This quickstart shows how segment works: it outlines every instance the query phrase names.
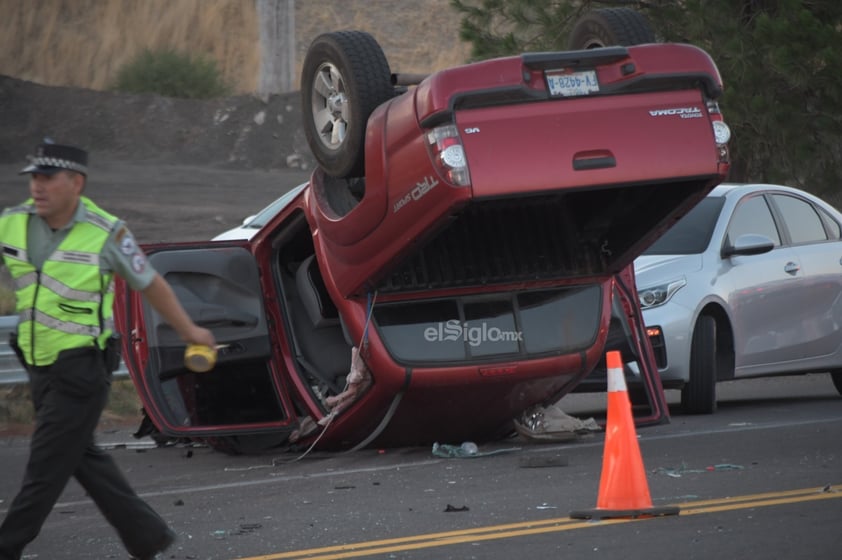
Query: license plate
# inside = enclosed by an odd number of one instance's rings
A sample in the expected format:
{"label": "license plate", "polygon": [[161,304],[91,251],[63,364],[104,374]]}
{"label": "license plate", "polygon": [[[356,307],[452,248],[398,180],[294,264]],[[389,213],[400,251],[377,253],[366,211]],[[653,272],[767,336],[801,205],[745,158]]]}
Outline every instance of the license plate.
{"label": "license plate", "polygon": [[595,70],[589,70],[570,73],[547,73],[546,76],[547,85],[551,96],[556,97],[566,97],[587,95],[591,93],[599,91],[599,85]]}

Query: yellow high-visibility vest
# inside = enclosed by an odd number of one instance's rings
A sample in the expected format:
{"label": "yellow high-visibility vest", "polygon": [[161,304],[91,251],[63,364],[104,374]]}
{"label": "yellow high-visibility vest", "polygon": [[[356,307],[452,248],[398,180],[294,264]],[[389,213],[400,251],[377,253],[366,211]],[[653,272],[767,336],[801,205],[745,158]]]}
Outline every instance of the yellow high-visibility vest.
{"label": "yellow high-visibility vest", "polygon": [[111,232],[117,222],[117,218],[101,209],[86,197],[80,197],[85,210],[84,220],[75,222],[66,237],[38,270],[29,262],[27,250],[27,226],[32,210],[32,198],[19,206],[7,209],[0,217],[0,241],[4,259],[14,281],[16,292],[16,311],[18,315],[18,343],[28,364],[35,366],[46,366],[54,363],[62,350],[96,346],[101,349],[113,331],[113,277],[111,273],[103,275],[100,268],[100,256]]}

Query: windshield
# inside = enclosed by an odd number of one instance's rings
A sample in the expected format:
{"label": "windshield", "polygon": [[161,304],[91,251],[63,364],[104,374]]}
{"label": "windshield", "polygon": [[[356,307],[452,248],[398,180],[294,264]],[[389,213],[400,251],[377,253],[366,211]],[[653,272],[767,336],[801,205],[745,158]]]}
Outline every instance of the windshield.
{"label": "windshield", "polygon": [[264,208],[249,221],[244,227],[258,229],[264,226],[288,204],[306,185],[306,182],[293,188],[289,191]]}
{"label": "windshield", "polygon": [[704,252],[708,246],[716,223],[725,201],[724,197],[709,197],[704,199],[668,230],[645,251],[643,255],[679,255],[698,254]]}

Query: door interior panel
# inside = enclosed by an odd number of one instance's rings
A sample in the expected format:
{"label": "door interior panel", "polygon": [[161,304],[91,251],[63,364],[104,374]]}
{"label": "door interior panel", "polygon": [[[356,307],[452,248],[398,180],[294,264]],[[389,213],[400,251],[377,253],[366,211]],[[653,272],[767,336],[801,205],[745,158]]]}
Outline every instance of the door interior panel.
{"label": "door interior panel", "polygon": [[220,346],[216,366],[208,373],[193,373],[184,367],[185,344],[178,335],[144,299],[143,303],[150,364],[145,375],[156,378],[151,384],[162,410],[170,423],[183,427],[192,426],[215,427],[284,420],[286,416],[280,403],[271,368],[271,346],[256,262],[250,252],[241,247],[225,247],[211,250],[205,248],[157,252],[149,256],[150,263],[169,282],[182,305],[196,323],[211,330]]}

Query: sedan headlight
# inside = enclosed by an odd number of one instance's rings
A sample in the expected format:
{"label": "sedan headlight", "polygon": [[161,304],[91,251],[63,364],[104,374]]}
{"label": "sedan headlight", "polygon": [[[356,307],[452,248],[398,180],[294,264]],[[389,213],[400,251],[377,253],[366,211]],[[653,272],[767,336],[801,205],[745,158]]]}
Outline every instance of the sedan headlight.
{"label": "sedan headlight", "polygon": [[638,291],[638,296],[641,308],[643,310],[659,306],[664,304],[681,288],[686,285],[686,279],[683,277],[676,280],[644,289]]}

